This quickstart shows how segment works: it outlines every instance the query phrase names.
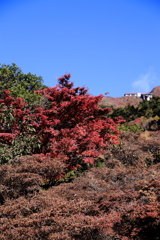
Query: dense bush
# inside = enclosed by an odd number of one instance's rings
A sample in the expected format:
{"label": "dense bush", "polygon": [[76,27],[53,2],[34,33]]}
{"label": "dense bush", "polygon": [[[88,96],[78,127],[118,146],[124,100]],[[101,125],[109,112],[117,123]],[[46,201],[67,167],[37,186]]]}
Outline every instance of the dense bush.
{"label": "dense bush", "polygon": [[66,172],[67,166],[60,160],[62,159],[54,159],[47,157],[38,155],[34,154],[36,155],[29,156],[25,156],[20,158],[14,159],[14,161],[9,165],[5,165],[1,166],[0,171],[0,181],[3,186],[1,189],[1,194],[5,200],[6,197],[11,199],[16,198],[17,198],[24,195],[26,196],[29,194],[33,194],[43,188],[43,186],[48,186],[52,185],[54,181],[56,181],[57,177],[62,177]]}
{"label": "dense bush", "polygon": [[[114,120],[103,115],[109,112],[109,108],[102,109],[98,107],[99,100],[103,97],[102,95],[95,97],[88,94],[87,89],[79,87],[73,89],[73,83],[69,81],[70,76],[69,74],[59,78],[59,84],[55,87],[35,91],[40,95],[45,96],[48,100],[48,108],[39,107],[32,110],[28,109],[26,104],[22,98],[13,98],[10,94],[9,90],[4,91],[3,97],[0,101],[1,106],[0,113],[0,142],[2,146],[1,151],[9,146],[13,150],[16,148],[15,155],[25,155],[30,153],[33,154],[44,154],[51,157],[59,157],[68,163],[69,168],[76,167],[83,162],[93,164],[95,158],[104,152],[106,148],[106,144],[113,144],[117,142],[119,134],[120,132],[116,129],[121,121],[120,117]],[[9,155],[6,159],[3,153],[3,157],[1,160],[2,163],[7,161],[9,159]],[[10,158],[16,157],[11,153]]]}
{"label": "dense bush", "polygon": [[126,124],[128,127],[128,129],[132,128],[133,125],[137,126],[137,131],[139,127],[139,130],[145,130],[143,131],[148,130],[153,131],[160,130],[160,117],[157,116],[157,115],[154,117],[149,117],[149,118],[142,116],[138,118],[137,118],[134,120],[129,122],[129,123],[124,124],[120,127],[123,131],[123,128]]}
{"label": "dense bush", "polygon": [[122,116],[126,121],[130,121],[135,119],[137,115],[138,110],[136,106],[135,108],[133,105],[128,105],[123,108],[122,107],[120,108],[115,109],[112,113],[111,116],[113,118],[120,116]]}
{"label": "dense bush", "polygon": [[138,117],[142,116],[151,117],[155,117],[156,115],[160,117],[160,97],[154,97],[149,101],[144,101],[139,104],[138,109]]}
{"label": "dense bush", "polygon": [[[15,160],[9,165],[3,165],[0,169],[0,177],[1,187],[0,200],[1,204],[0,209],[0,217],[1,221],[0,230],[0,239],[5,240],[10,239],[14,240],[41,239],[81,240],[79,239],[92,240],[120,239],[125,240],[158,240],[160,233],[160,177],[160,164],[157,160],[160,138],[160,134],[156,132],[143,132],[134,134],[127,132],[122,134],[120,146],[110,148],[104,157],[104,161],[107,167],[99,168],[92,168],[80,177],[75,179],[73,183],[67,183],[52,187],[46,191],[42,190],[44,181],[53,181],[57,175],[65,173],[66,169],[66,164],[62,165],[58,159],[49,159],[44,156],[44,160],[37,155],[22,157]],[[148,159],[153,160],[151,164],[145,164]]]}
{"label": "dense bush", "polygon": [[135,123],[131,124],[128,124],[127,122],[122,124],[121,124],[118,129],[123,132],[129,131],[132,132],[136,133],[137,132],[145,130],[142,128],[142,127]]}
{"label": "dense bush", "polygon": [[[35,192],[26,196],[24,195],[14,199],[6,199],[5,203],[0,208],[0,217],[1,221],[0,232],[0,237],[2,240],[11,239],[27,239],[47,239],[59,239],[64,240],[81,239],[92,240],[99,239],[103,240],[108,239],[117,239],[128,240],[133,239],[138,240],[151,239],[158,240],[160,232],[160,216],[159,211],[160,205],[159,201],[160,197],[160,183],[159,185],[160,167],[158,164],[151,167],[147,170],[144,168],[128,168],[120,164],[112,168],[93,168],[84,175],[75,179],[73,183],[62,184],[46,191]],[[37,175],[31,178],[37,182]],[[13,188],[17,187],[14,183]]]}

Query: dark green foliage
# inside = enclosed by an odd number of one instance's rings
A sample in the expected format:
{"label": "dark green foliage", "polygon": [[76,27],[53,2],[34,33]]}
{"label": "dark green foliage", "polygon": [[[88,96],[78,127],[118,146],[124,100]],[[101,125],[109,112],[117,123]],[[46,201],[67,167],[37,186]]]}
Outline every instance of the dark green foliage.
{"label": "dark green foliage", "polygon": [[122,116],[126,121],[130,121],[135,119],[137,115],[138,111],[138,109],[132,105],[129,105],[123,108],[118,108],[114,110],[110,116],[113,118],[120,116]]}
{"label": "dark green foliage", "polygon": [[151,117],[155,117],[156,115],[160,117],[160,97],[153,97],[150,101],[146,101],[146,100],[142,102],[138,105],[138,115],[137,115],[138,117],[142,116]]}
{"label": "dark green foliage", "polygon": [[14,63],[11,64],[13,65],[10,65],[0,64],[0,98],[2,98],[3,92],[5,89],[12,91],[11,92],[12,97],[20,97],[24,99],[25,99],[26,102],[31,103],[37,102],[40,98],[35,92],[34,94],[34,90],[37,90],[46,88],[48,86],[43,85],[43,81],[42,77],[38,76],[35,75],[30,73],[24,74],[20,68]]}
{"label": "dark green foliage", "polygon": [[10,163],[10,161],[16,157],[20,156],[31,155],[35,152],[40,148],[38,136],[31,136],[21,133],[13,140],[11,145],[6,144],[4,143],[0,143],[0,164],[3,164]]}
{"label": "dark green foliage", "polygon": [[111,118],[115,118],[119,116],[122,116],[127,122],[135,120],[135,119],[143,116],[147,118],[152,117],[159,116],[160,118],[160,97],[153,97],[150,101],[144,100],[142,102],[141,101],[137,107],[132,106],[134,105],[129,105],[123,108],[119,108],[113,109],[112,113],[110,115]]}

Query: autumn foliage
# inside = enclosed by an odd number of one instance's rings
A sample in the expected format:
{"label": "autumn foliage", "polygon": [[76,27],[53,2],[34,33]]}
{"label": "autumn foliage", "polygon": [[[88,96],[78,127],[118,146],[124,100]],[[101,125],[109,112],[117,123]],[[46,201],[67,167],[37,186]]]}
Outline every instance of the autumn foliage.
{"label": "autumn foliage", "polygon": [[99,108],[98,104],[102,98],[102,95],[95,97],[89,94],[86,88],[82,87],[73,88],[73,83],[69,81],[71,75],[67,74],[58,79],[59,83],[56,87],[35,91],[46,104],[34,103],[34,107],[29,106],[22,98],[16,98],[12,97],[9,90],[5,90],[0,101],[0,227],[0,240],[7,240],[42,240],[119,240],[159,240],[160,232],[160,131],[139,131],[135,133],[127,130],[120,134],[119,125],[123,121],[121,117],[113,119],[108,115],[110,108]]}
{"label": "autumn foliage", "polygon": [[[12,239],[27,239],[46,239],[77,240],[81,239],[90,240],[104,239],[141,240],[158,240],[160,233],[160,164],[157,160],[155,153],[158,149],[159,145],[155,149],[156,139],[152,146],[152,140],[154,135],[150,134],[146,135],[148,139],[146,143],[147,148],[145,148],[144,141],[145,137],[144,134],[131,134],[125,133],[121,139],[121,146],[114,152],[114,147],[108,150],[104,156],[104,162],[106,166],[101,168],[92,168],[80,177],[76,178],[72,183],[66,183],[55,186],[44,191],[42,187],[42,183],[48,174],[52,177],[56,175],[58,170],[62,175],[65,170],[65,165],[60,163],[57,158],[53,161],[45,159],[43,163],[38,156],[31,156],[18,158],[9,165],[3,165],[0,171],[1,191],[1,196],[4,200],[1,198],[0,217],[1,222],[0,231],[1,240]],[[138,151],[139,159],[135,157],[135,147]],[[124,152],[131,158],[127,163]],[[147,165],[148,159],[152,160],[152,164]],[[132,140],[133,144],[129,149],[129,144]],[[160,133],[157,137],[160,138]]]}
{"label": "autumn foliage", "polygon": [[36,92],[48,99],[48,107],[46,108],[40,107],[36,108],[32,111],[28,109],[25,102],[20,98],[15,98],[11,97],[9,89],[4,91],[3,99],[0,100],[1,107],[0,122],[1,122],[0,129],[1,132],[0,139],[2,143],[10,144],[19,137],[23,135],[30,136],[31,139],[36,135],[37,141],[34,137],[34,145],[30,147],[30,152],[34,154],[43,154],[50,157],[60,157],[68,163],[68,167],[75,167],[82,162],[94,164],[94,158],[97,157],[105,151],[106,145],[111,143],[113,144],[117,142],[119,134],[117,127],[121,121],[118,117],[116,121],[102,115],[109,112],[109,108],[102,109],[98,107],[98,102],[102,99],[102,95],[96,97],[89,95],[86,88],[82,87],[73,88],[73,83],[69,81],[70,75],[68,74],[58,79],[59,83],[56,87],[51,88],[47,88],[43,90],[37,90]]}

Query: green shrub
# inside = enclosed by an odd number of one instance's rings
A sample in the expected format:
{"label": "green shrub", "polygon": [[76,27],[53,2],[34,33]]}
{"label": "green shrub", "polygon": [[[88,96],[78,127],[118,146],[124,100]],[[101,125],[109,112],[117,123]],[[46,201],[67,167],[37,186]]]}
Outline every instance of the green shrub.
{"label": "green shrub", "polygon": [[140,126],[136,124],[128,124],[127,122],[122,124],[118,127],[121,132],[125,132],[129,131],[134,133],[142,131],[144,131],[144,129]]}

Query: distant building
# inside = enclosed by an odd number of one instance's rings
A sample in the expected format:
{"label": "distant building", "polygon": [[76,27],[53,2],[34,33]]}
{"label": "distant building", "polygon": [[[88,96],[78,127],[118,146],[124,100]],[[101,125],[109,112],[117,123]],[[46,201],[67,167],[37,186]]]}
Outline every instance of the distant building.
{"label": "distant building", "polygon": [[152,94],[153,93],[126,93],[125,92],[124,97],[129,96],[133,97],[132,96],[136,97],[141,98],[144,100],[148,100],[148,101],[153,97]]}
{"label": "distant building", "polygon": [[124,96],[130,96],[141,97],[141,93],[125,93]]}
{"label": "distant building", "polygon": [[151,93],[142,93],[141,96],[142,99],[150,101],[149,100],[153,97]]}

